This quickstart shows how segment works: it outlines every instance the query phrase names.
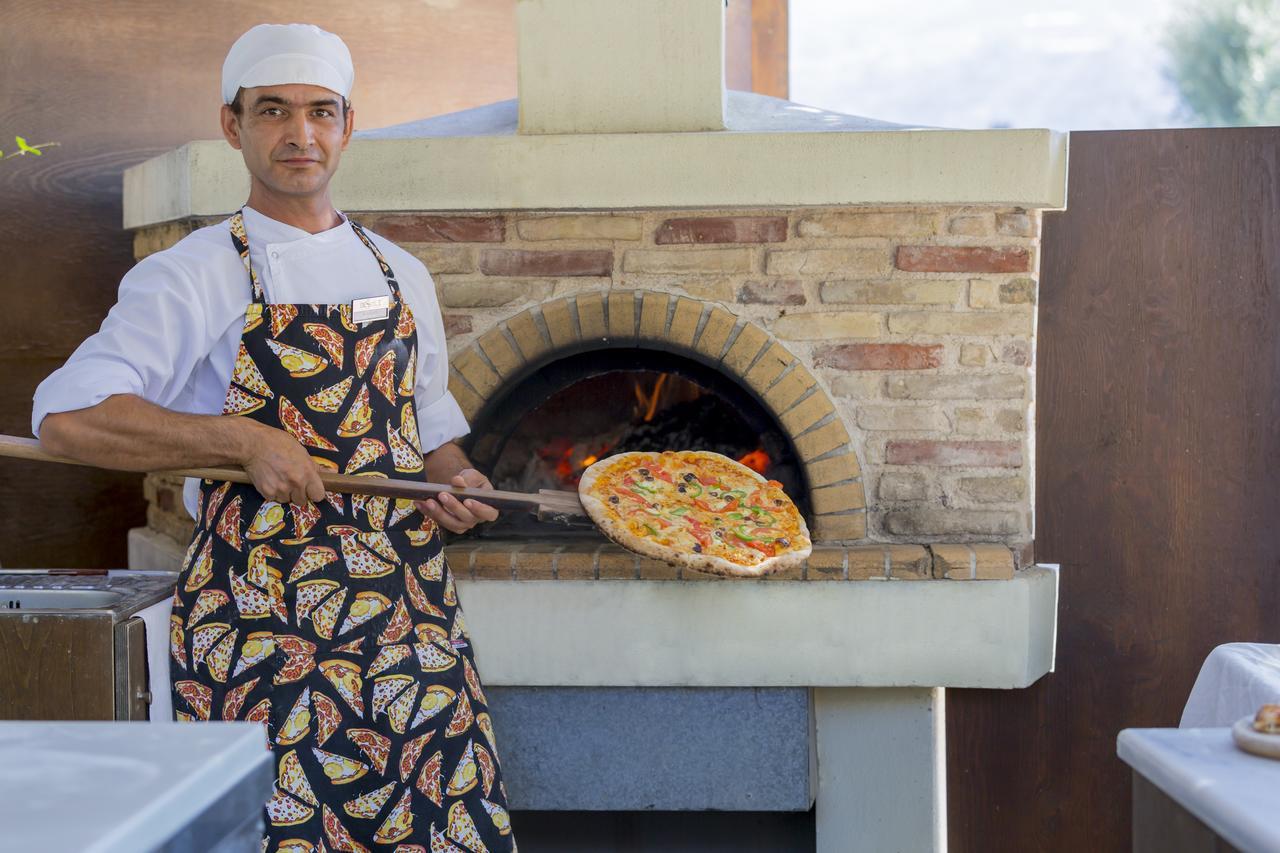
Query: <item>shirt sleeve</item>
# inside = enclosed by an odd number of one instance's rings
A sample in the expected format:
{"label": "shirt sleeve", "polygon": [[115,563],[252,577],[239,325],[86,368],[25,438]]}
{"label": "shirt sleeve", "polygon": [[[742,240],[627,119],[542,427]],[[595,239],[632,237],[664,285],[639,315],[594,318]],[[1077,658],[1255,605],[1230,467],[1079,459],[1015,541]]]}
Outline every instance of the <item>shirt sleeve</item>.
{"label": "shirt sleeve", "polygon": [[42,421],[48,414],[91,407],[114,394],[133,394],[168,408],[179,400],[197,363],[208,354],[213,343],[196,280],[179,264],[161,253],[144,258],[121,279],[117,300],[96,332],[84,341],[63,365],[43,380],[33,395],[32,434],[38,436]]}
{"label": "shirt sleeve", "polygon": [[448,355],[442,317],[437,303],[435,286],[425,266],[420,266],[426,282],[423,289],[424,304],[415,319],[420,354],[415,386],[415,399],[420,439],[423,453],[428,453],[449,441],[466,435],[470,429],[463,412],[448,388]]}

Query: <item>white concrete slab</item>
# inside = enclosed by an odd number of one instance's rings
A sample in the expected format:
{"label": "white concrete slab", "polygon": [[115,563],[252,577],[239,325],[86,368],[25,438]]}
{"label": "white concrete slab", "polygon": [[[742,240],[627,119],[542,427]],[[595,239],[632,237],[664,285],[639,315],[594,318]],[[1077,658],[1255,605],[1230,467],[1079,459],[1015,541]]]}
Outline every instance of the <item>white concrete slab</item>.
{"label": "white concrete slab", "polygon": [[[770,208],[811,205],[987,204],[1056,209],[1066,205],[1067,134],[1041,129],[788,131],[736,131],[353,138],[330,187],[335,206],[348,211],[464,212],[521,209],[552,210],[599,210],[625,208]],[[228,215],[244,203],[250,182],[240,153],[222,140],[199,140],[129,168],[124,175],[123,226],[133,229],[186,217]]]}
{"label": "white concrete slab", "polygon": [[942,688],[896,688],[886,689],[820,688],[814,690],[817,750],[816,850],[821,853],[942,853],[947,845],[945,717],[945,694]]}
{"label": "white concrete slab", "polygon": [[1037,566],[1004,581],[580,581],[458,580],[459,595],[484,683],[498,685],[958,687],[1024,688],[1052,669],[1057,613],[1057,571]]}

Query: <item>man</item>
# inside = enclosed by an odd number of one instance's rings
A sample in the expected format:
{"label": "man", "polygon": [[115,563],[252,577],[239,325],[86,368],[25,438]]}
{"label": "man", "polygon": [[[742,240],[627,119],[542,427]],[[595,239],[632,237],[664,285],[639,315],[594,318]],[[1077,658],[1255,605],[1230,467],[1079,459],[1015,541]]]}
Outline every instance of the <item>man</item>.
{"label": "man", "polygon": [[119,299],[100,328],[35,393],[32,428],[49,451],[105,467],[142,471],[237,463],[251,475],[253,486],[188,480],[183,501],[197,524],[177,582],[171,638],[173,701],[179,720],[242,719],[264,722],[279,767],[275,794],[267,806],[267,851],[356,850],[376,844],[435,850],[515,850],[492,726],[438,528],[459,532],[496,517],[496,509],[472,499],[400,500],[325,492],[319,468],[377,477],[425,476],[429,481],[490,487],[452,440],[468,427],[449,391],[443,326],[429,273],[417,259],[335,210],[327,188],[354,128],[352,59],[341,39],[312,25],[256,25],[233,44],[223,66],[221,124],[227,142],[241,151],[252,182],[242,210],[139,262],[122,280]]}

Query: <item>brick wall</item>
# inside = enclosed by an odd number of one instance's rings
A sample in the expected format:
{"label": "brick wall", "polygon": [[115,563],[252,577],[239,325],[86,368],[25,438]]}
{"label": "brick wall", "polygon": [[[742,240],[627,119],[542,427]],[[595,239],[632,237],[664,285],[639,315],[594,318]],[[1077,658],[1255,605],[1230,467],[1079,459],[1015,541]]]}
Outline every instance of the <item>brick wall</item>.
{"label": "brick wall", "polygon": [[[674,210],[575,214],[522,212],[470,217],[366,215],[361,220],[424,260],[437,284],[453,358],[471,353],[500,369],[476,342],[493,327],[555,300],[624,291],[656,291],[719,306],[758,326],[804,364],[831,398],[859,459],[868,504],[867,537],[881,542],[998,541],[1018,545],[1031,540],[1031,417],[1039,212],[1005,208],[916,208],[699,211]],[[467,390],[490,394],[455,375]]]}
{"label": "brick wall", "polygon": [[[734,364],[730,352],[745,332],[763,363],[768,352],[795,362],[755,391],[764,399],[800,375],[815,387],[775,410],[783,427],[807,440],[823,429],[848,443],[823,450],[814,461],[848,456],[833,484],[855,488],[868,510],[832,509],[850,517],[816,532],[820,540],[918,543],[1000,542],[1023,550],[1032,537],[1032,458],[1035,318],[1040,214],[1013,208],[914,207],[906,208],[821,208],[717,211],[507,212],[492,215],[352,214],[424,261],[436,281],[453,363],[452,386],[469,413],[497,388],[466,379],[458,368],[473,361],[501,381],[504,359],[553,359],[557,345],[551,306],[563,304],[576,335],[598,321],[609,335],[612,305],[624,305],[641,339],[645,332],[645,294],[663,294],[660,335],[676,331],[678,305],[695,304],[699,333],[728,312],[727,333],[714,339],[725,371],[743,376],[753,362]],[[135,238],[138,257],[165,247],[189,230],[219,217],[145,229]],[[152,526],[167,531],[176,525],[161,504],[164,479],[148,480]],[[523,352],[512,334],[522,322],[540,342],[534,354]],[[481,343],[499,324],[503,327],[501,352]],[[833,415],[818,412],[830,399]]]}

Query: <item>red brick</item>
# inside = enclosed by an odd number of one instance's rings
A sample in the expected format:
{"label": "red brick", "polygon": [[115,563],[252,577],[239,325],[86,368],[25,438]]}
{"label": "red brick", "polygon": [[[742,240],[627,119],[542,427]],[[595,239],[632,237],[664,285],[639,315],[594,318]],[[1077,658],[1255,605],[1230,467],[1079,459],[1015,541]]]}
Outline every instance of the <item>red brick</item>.
{"label": "red brick", "polygon": [[786,241],[787,221],[785,217],[693,217],[667,219],[656,229],[654,237],[655,244],[756,243]]}
{"label": "red brick", "polygon": [[1008,273],[1030,271],[1031,253],[1025,248],[924,246],[898,246],[895,265],[900,270],[919,272],[967,272]]}
{"label": "red brick", "polygon": [[509,250],[489,249],[482,252],[479,266],[483,274],[505,276],[611,276],[614,254],[609,250],[573,250],[559,251]]}
{"label": "red brick", "polygon": [[985,441],[948,441],[902,440],[889,442],[886,446],[886,463],[899,465],[924,464],[939,466],[989,467],[1016,468],[1022,465],[1021,447],[1017,442]]}
{"label": "red brick", "polygon": [[781,280],[777,281],[749,281],[744,283],[739,290],[737,298],[738,303],[751,303],[793,305],[803,305],[806,301],[801,282],[797,280]]}
{"label": "red brick", "polygon": [[445,333],[447,337],[472,332],[472,316],[463,314],[444,314],[442,316]]}
{"label": "red brick", "polygon": [[386,214],[374,216],[357,216],[356,221],[370,230],[395,242],[502,242],[505,238],[505,226],[502,216],[445,216],[414,214]]}
{"label": "red brick", "polygon": [[908,344],[838,344],[818,347],[815,351],[815,365],[822,367],[833,367],[846,370],[901,370],[935,368],[941,366],[943,345],[939,344],[920,345]]}

